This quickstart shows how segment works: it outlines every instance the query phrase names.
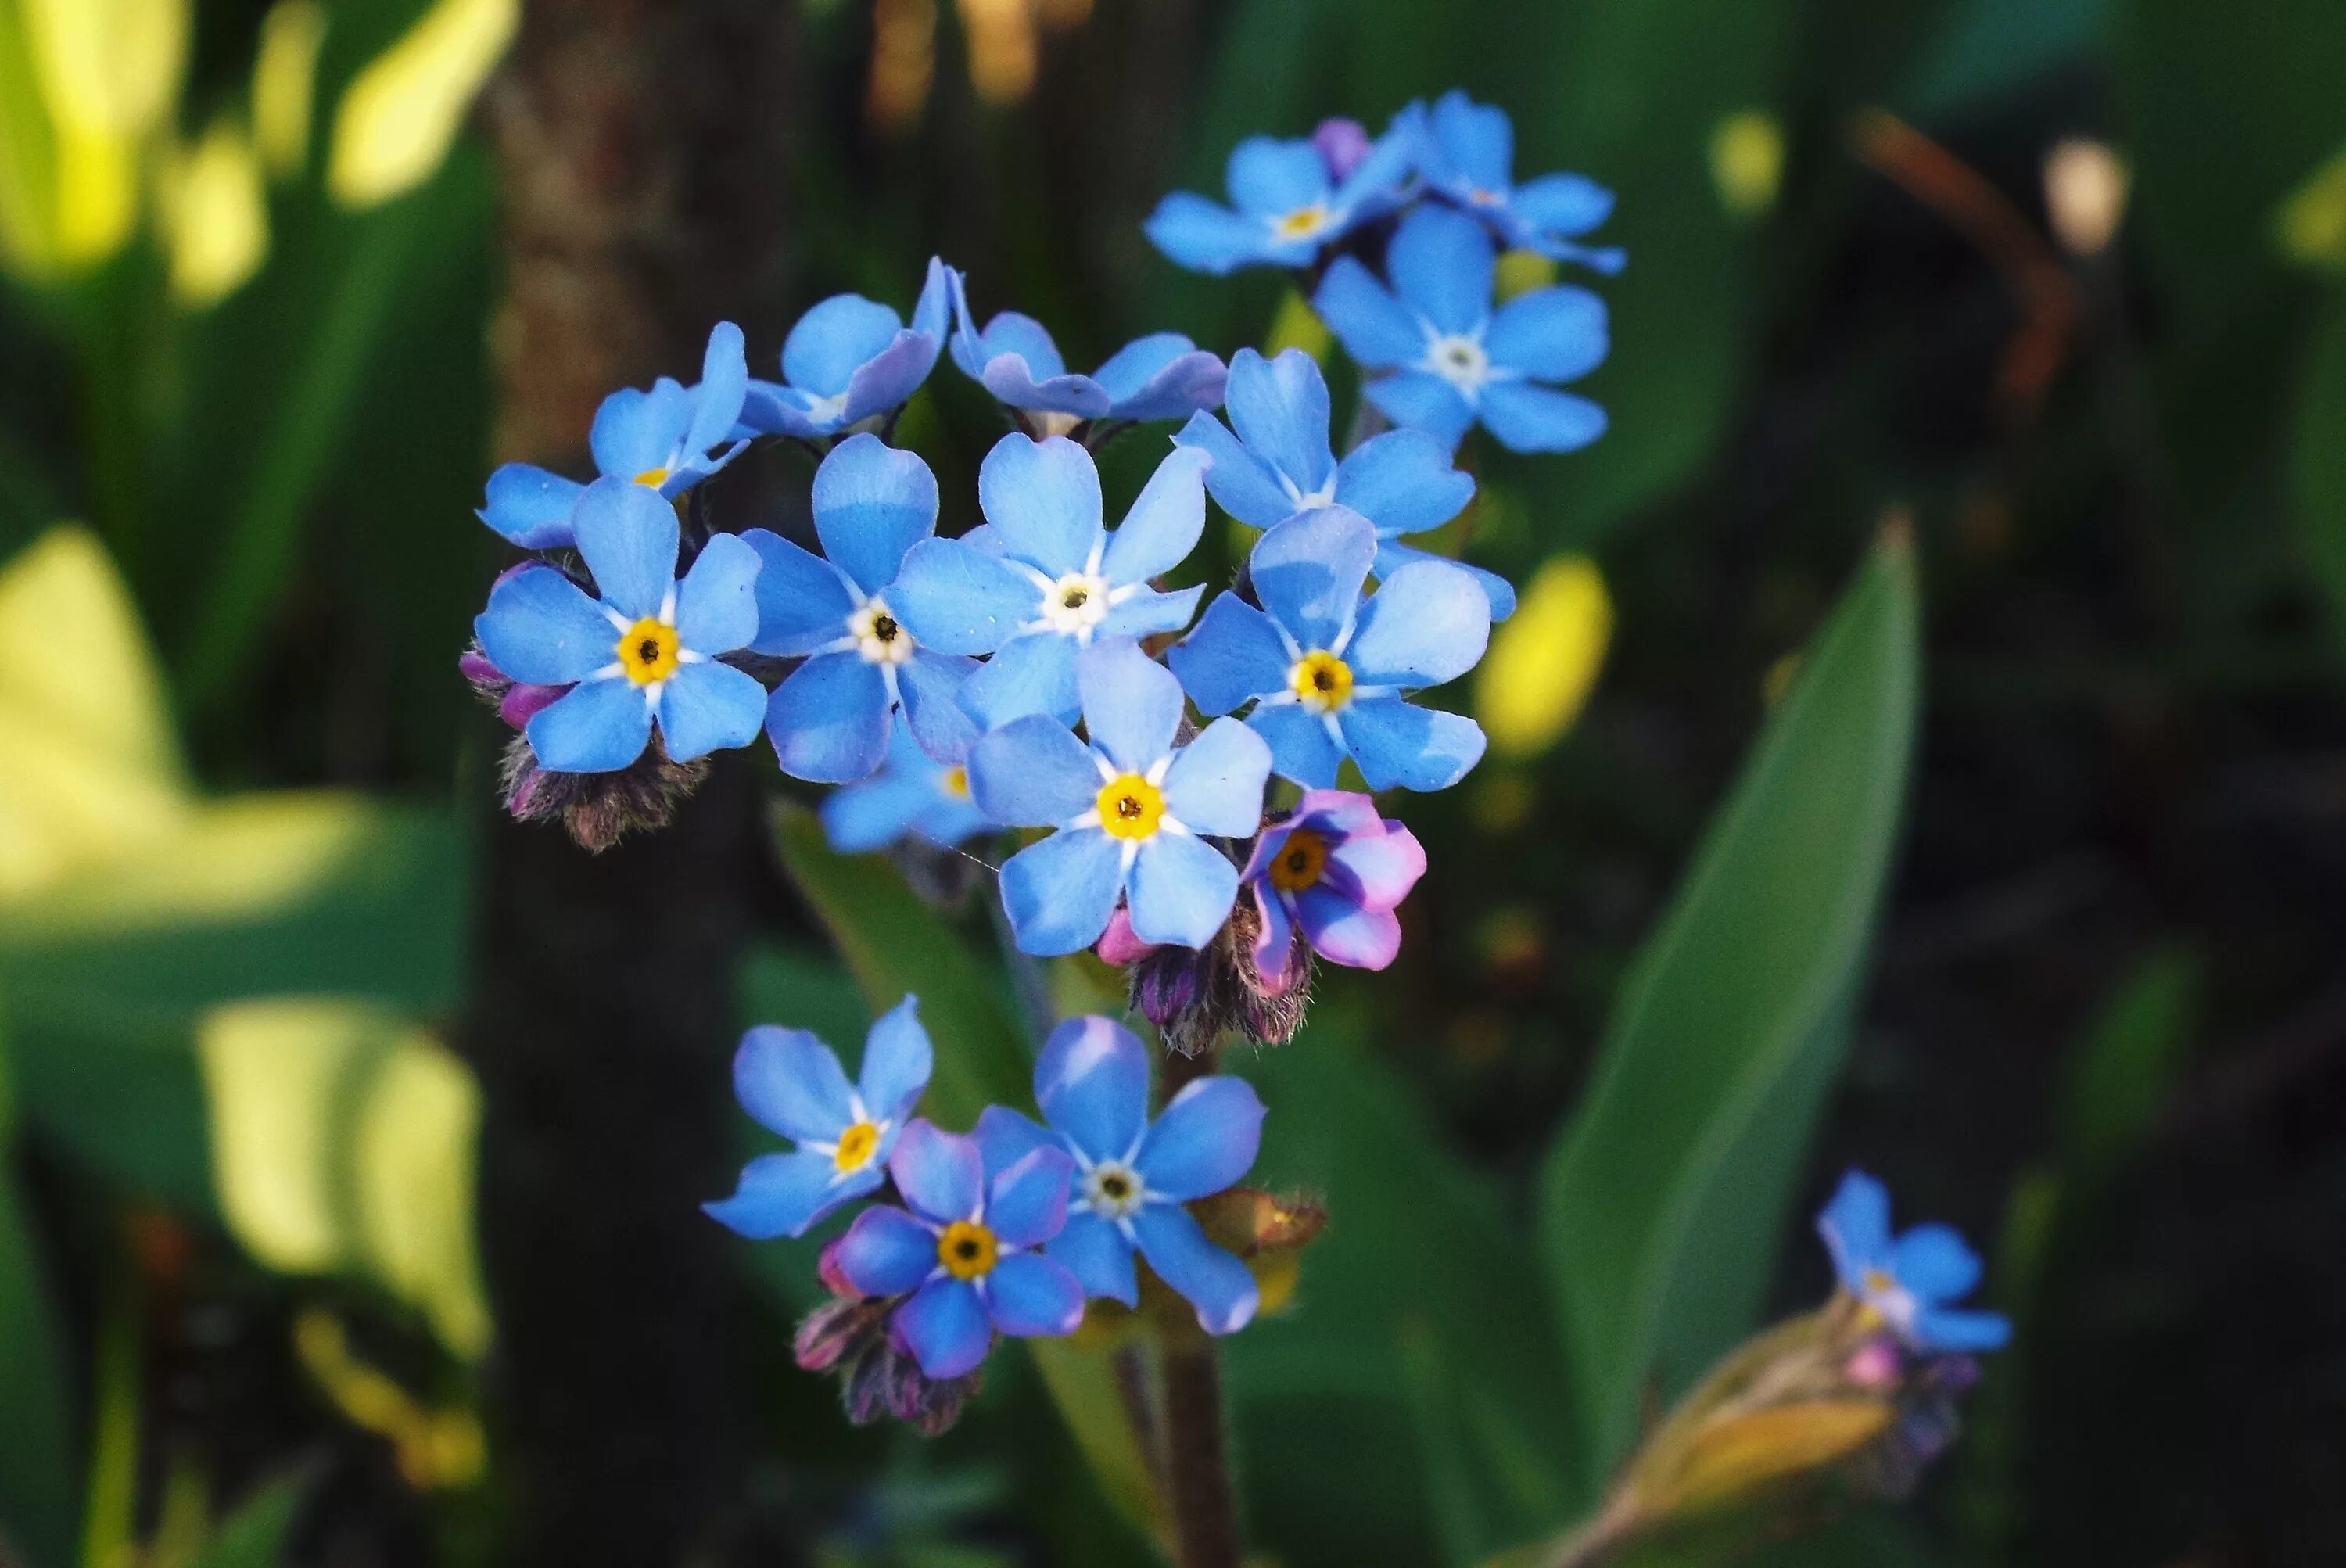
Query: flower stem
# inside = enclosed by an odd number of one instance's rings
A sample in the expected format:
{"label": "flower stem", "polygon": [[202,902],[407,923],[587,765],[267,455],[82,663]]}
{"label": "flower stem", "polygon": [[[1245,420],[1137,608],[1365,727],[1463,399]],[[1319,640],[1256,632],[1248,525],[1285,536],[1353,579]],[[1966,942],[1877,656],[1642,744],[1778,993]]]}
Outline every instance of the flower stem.
{"label": "flower stem", "polygon": [[1167,1477],[1178,1568],[1240,1568],[1241,1552],[1229,1470],[1217,1347],[1209,1338],[1200,1337],[1166,1345],[1161,1357],[1167,1447]]}
{"label": "flower stem", "polygon": [[1601,1512],[1580,1524],[1558,1541],[1551,1553],[1541,1560],[1539,1568],[1594,1568],[1631,1539],[1642,1522],[1635,1507],[1628,1505],[1626,1497],[1617,1497]]}

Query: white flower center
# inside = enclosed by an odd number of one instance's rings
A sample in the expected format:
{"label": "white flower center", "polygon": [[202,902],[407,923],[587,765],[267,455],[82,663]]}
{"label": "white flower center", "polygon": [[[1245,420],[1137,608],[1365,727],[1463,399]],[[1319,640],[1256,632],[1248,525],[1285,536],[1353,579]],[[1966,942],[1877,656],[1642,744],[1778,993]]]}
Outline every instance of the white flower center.
{"label": "white flower center", "polygon": [[1423,368],[1448,382],[1471,401],[1491,375],[1489,355],[1476,337],[1453,334],[1431,337]]}
{"label": "white flower center", "polygon": [[885,666],[899,666],[910,660],[915,648],[914,639],[898,622],[883,601],[874,596],[848,616],[848,633],[861,657],[869,663]]}
{"label": "white flower center", "polygon": [[1111,586],[1103,575],[1090,572],[1074,572],[1049,584],[1043,592],[1038,617],[1056,632],[1081,636],[1089,633],[1106,618],[1111,607]]}
{"label": "white flower center", "polygon": [[1138,1171],[1122,1161],[1107,1160],[1096,1165],[1080,1178],[1080,1196],[1094,1213],[1111,1220],[1122,1219],[1137,1211],[1147,1199],[1146,1188]]}

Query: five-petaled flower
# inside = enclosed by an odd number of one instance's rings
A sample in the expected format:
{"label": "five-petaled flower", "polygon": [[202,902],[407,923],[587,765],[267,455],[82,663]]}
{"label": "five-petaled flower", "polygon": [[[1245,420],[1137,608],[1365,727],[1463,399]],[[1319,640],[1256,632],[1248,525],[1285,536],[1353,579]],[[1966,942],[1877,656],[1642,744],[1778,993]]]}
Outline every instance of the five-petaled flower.
{"label": "five-petaled flower", "polygon": [[1236,720],[1217,720],[1183,748],[1173,745],[1184,709],[1180,685],[1132,642],[1122,638],[1085,649],[1076,670],[1088,746],[1057,720],[1037,714],[985,735],[972,754],[971,780],[979,807],[996,823],[1058,830],[1013,856],[1000,870],[1001,897],[1020,949],[1040,956],[1071,953],[1097,942],[1122,896],[1139,941],[1198,948],[1211,939],[1230,912],[1239,885],[1235,866],[1200,835],[1248,836],[1257,826],[1272,756],[1259,736]]}
{"label": "five-petaled flower", "polygon": [[[663,376],[649,392],[624,388],[603,400],[590,429],[590,452],[599,476],[634,482],[672,499],[730,462],[747,443],[734,431],[749,383],[741,331],[729,321],[714,328],[708,341],[700,382],[689,388]],[[479,517],[496,532],[526,550],[566,547],[574,542],[574,514],[587,486],[532,464],[505,463],[491,475]]]}
{"label": "five-petaled flower", "polygon": [[1369,796],[1311,789],[1288,817],[1262,830],[1240,877],[1254,900],[1260,924],[1251,959],[1264,988],[1281,993],[1301,977],[1306,965],[1297,938],[1321,956],[1343,966],[1384,969],[1398,952],[1402,934],[1395,910],[1426,870],[1424,849],[1400,821],[1382,817]]}
{"label": "five-petaled flower", "polygon": [[922,645],[911,630],[894,587],[909,550],[933,535],[938,510],[937,483],[923,460],[865,432],[839,443],[819,466],[812,486],[813,524],[827,560],[764,529],[743,535],[763,563],[758,584],[759,623],[754,652],[806,658],[772,693],[765,723],[782,769],[803,779],[837,783],[868,778],[886,758],[892,714],[901,708],[915,738],[933,758],[958,759],[975,734],[955,699],[973,661]]}
{"label": "five-petaled flower", "polygon": [[1402,220],[1386,253],[1390,289],[1352,257],[1338,257],[1314,295],[1313,306],[1354,359],[1372,375],[1363,393],[1395,423],[1431,433],[1454,446],[1478,420],[1504,446],[1520,453],[1567,452],[1587,445],[1606,430],[1606,414],[1596,403],[1546,384],[1573,381],[1602,363],[1608,348],[1607,311],[1600,297],[1577,286],[1557,285],[1530,290],[1493,308],[1494,251],[1482,224],[1449,208],[1423,205]]}
{"label": "five-petaled flower", "polygon": [[883,767],[868,779],[833,790],[820,805],[820,818],[832,848],[850,854],[882,850],[913,835],[945,849],[957,846],[990,826],[971,796],[964,755],[948,762],[928,757],[899,717]]}
{"label": "five-petaled flower", "polygon": [[599,603],[551,565],[531,565],[501,578],[474,625],[476,638],[495,667],[515,682],[574,688],[528,718],[525,733],[540,767],[555,772],[606,773],[626,768],[644,752],[656,719],[668,757],[678,763],[754,738],[766,702],[764,688],[749,675],[716,659],[750,643],[759,626],[753,585],[760,574],[759,553],[739,536],[719,534],[708,542],[680,584],[674,578],[680,533],[672,504],[649,486],[607,477],[587,487],[576,510],[576,543],[600,596]]}
{"label": "five-petaled flower", "polygon": [[1329,789],[1346,756],[1355,761],[1370,788],[1433,790],[1454,785],[1482,758],[1485,738],[1472,718],[1407,703],[1404,692],[1453,680],[1478,663],[1488,642],[1490,612],[1480,583],[1454,564],[1428,559],[1403,565],[1363,601],[1361,592],[1377,551],[1375,533],[1364,518],[1339,505],[1300,514],[1264,534],[1249,562],[1260,609],[1229,592],[1216,597],[1196,628],[1167,656],[1182,686],[1205,715],[1222,715],[1253,702],[1247,723],[1268,741],[1279,773],[1310,789]]}
{"label": "five-petaled flower", "polygon": [[1413,105],[1340,177],[1313,138],[1249,137],[1235,147],[1227,164],[1226,185],[1232,205],[1229,207],[1184,190],[1165,196],[1144,226],[1144,233],[1161,252],[1180,266],[1221,276],[1254,264],[1300,269],[1315,263],[1325,247],[1365,222],[1389,214],[1405,199],[1413,179],[1423,107]]}
{"label": "five-petaled flower", "polygon": [[844,1281],[867,1298],[910,1297],[893,1310],[892,1329],[929,1379],[950,1379],[970,1372],[984,1359],[995,1331],[1016,1338],[1071,1334],[1083,1319],[1084,1288],[1068,1268],[1037,1250],[1059,1234],[1066,1219],[1073,1161],[1057,1146],[1035,1148],[1000,1165],[981,1152],[980,1142],[915,1119],[902,1132],[888,1166],[906,1206],[866,1208],[836,1245],[832,1257]]}
{"label": "five-petaled flower", "polygon": [[737,1097],[752,1119],[798,1145],[792,1152],[760,1156],[745,1166],[733,1196],[703,1206],[706,1213],[752,1240],[800,1236],[839,1207],[881,1187],[892,1152],[932,1074],[932,1042],[918,1020],[916,999],[909,995],[871,1026],[858,1080],[851,1085],[833,1050],[807,1031],[763,1025],[747,1032],[737,1052],[733,1070]]}
{"label": "five-petaled flower", "polygon": [[1150,1054],[1138,1038],[1105,1017],[1090,1016],[1063,1022],[1053,1033],[1035,1064],[1033,1090],[1048,1129],[1005,1107],[988,1106],[975,1130],[990,1165],[1006,1165],[1039,1148],[1064,1148],[1075,1163],[1068,1220],[1046,1252],[1072,1271],[1088,1295],[1138,1306],[1135,1250],[1165,1283],[1190,1302],[1207,1333],[1228,1334],[1250,1322],[1260,1303],[1257,1284],[1244,1262],[1211,1241],[1182,1206],[1223,1192],[1245,1176],[1258,1154],[1264,1108],[1250,1084],[1231,1075],[1205,1076],[1182,1088],[1151,1124],[1147,1115]]}
{"label": "five-petaled flower", "polygon": [[1626,260],[1618,248],[1585,246],[1576,240],[1601,225],[1613,210],[1614,194],[1586,177],[1570,173],[1549,174],[1515,185],[1513,180],[1513,128],[1507,113],[1495,107],[1475,105],[1464,90],[1454,89],[1439,99],[1423,124],[1417,167],[1427,189],[1452,201],[1488,224],[1502,245],[1533,251],[1554,260],[1576,261],[1606,274],[1619,272]]}
{"label": "five-petaled flower", "polygon": [[1097,638],[1135,637],[1179,629],[1190,623],[1202,588],[1159,593],[1148,580],[1179,564],[1192,551],[1204,527],[1203,453],[1178,450],[1164,459],[1116,532],[1105,530],[1099,477],[1090,453],[1063,436],[1036,441],[1015,433],[1001,439],[981,464],[978,499],[990,525],[958,539],[924,540],[910,550],[890,599],[904,626],[925,646],[958,655],[993,655],[961,690],[962,707],[987,730],[1034,713],[1071,718],[1076,708],[1076,656]]}
{"label": "five-petaled flower", "polygon": [[808,310],[787,336],[780,356],[782,382],[750,379],[739,418],[743,430],[812,440],[854,430],[897,410],[919,388],[934,365],[949,328],[948,269],[933,257],[909,327],[891,307],[855,294],[834,295]]}
{"label": "five-petaled flower", "polygon": [[1882,1183],[1861,1170],[1850,1170],[1816,1221],[1841,1285],[1873,1316],[1915,1349],[1926,1353],[1969,1353],[2000,1349],[2010,1339],[2010,1322],[1999,1313],[1959,1308],[1952,1305],[1976,1287],[1982,1272],[1980,1261],[1952,1227],[1926,1222],[1892,1237],[1889,1194]]}
{"label": "five-petaled flower", "polygon": [[1024,413],[1039,434],[1063,434],[1086,422],[1107,419],[1143,422],[1175,419],[1221,404],[1227,372],[1221,361],[1178,332],[1158,332],[1137,339],[1114,353],[1090,375],[1071,373],[1047,330],[1033,318],[1015,311],[998,313],[978,331],[966,301],[964,279],[950,274],[954,324],[950,346],[955,364],[1005,406]]}

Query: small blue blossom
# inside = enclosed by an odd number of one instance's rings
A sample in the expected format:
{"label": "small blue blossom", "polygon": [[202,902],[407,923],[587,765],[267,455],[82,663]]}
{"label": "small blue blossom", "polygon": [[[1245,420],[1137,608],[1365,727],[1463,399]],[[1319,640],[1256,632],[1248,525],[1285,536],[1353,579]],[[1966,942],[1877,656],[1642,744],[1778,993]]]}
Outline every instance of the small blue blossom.
{"label": "small blue blossom", "polygon": [[1472,718],[1408,704],[1405,692],[1454,679],[1478,663],[1487,645],[1490,617],[1483,590],[1474,577],[1452,563],[1428,559],[1404,565],[1363,602],[1361,593],[1377,551],[1375,534],[1364,518],[1339,505],[1300,514],[1266,532],[1250,559],[1250,573],[1261,609],[1228,592],[1217,597],[1190,635],[1168,652],[1168,662],[1201,713],[1219,716],[1253,702],[1247,724],[1267,740],[1279,774],[1312,789],[1331,788],[1343,759],[1352,759],[1371,789],[1441,789],[1454,784],[1482,758],[1485,738]]}
{"label": "small blue blossom", "polygon": [[1951,1305],[1976,1287],[1982,1273],[1980,1261],[1952,1227],[1925,1223],[1892,1237],[1889,1193],[1882,1183],[1862,1171],[1850,1170],[1816,1221],[1843,1288],[1915,1349],[1927,1353],[1968,1353],[1997,1349],[2010,1339],[2010,1322],[1997,1313],[1957,1308]]}
{"label": "small blue blossom", "polygon": [[[748,443],[733,434],[749,382],[740,328],[728,321],[715,327],[707,343],[700,382],[690,388],[661,377],[649,392],[624,389],[605,398],[591,426],[589,445],[598,476],[635,482],[672,499],[725,465]],[[586,485],[528,463],[505,463],[488,480],[481,520],[512,543],[533,551],[566,547],[574,544],[573,517]]]}
{"label": "small blue blossom", "polygon": [[866,778],[881,766],[887,753],[892,713],[902,710],[915,738],[933,758],[958,759],[974,737],[974,727],[956,704],[956,694],[974,666],[966,658],[923,646],[907,627],[894,587],[909,550],[933,535],[939,494],[933,475],[918,455],[889,447],[867,432],[840,442],[818,467],[812,488],[813,524],[828,560],[763,529],[743,535],[764,563],[758,583],[759,624],[754,652],[806,658],[771,694],[766,727],[783,770],[813,782],[842,783]]}
{"label": "small blue blossom", "polygon": [[1202,836],[1248,836],[1258,827],[1271,755],[1256,733],[1236,720],[1216,720],[1184,748],[1173,744],[1185,710],[1179,683],[1127,638],[1086,647],[1077,661],[1076,677],[1089,745],[1048,715],[1024,718],[985,735],[971,756],[971,784],[979,807],[998,824],[1057,830],[1011,858],[1000,871],[1000,893],[1020,950],[1044,957],[1070,953],[1096,942],[1122,896],[1127,902],[1133,932],[1144,942],[1202,948],[1227,920],[1238,891],[1237,868]]}
{"label": "small blue blossom", "polygon": [[[1178,445],[1203,450],[1214,460],[1205,474],[1207,489],[1229,514],[1250,526],[1266,529],[1298,513],[1333,503],[1367,517],[1380,536],[1377,572],[1382,576],[1413,560],[1435,558],[1399,542],[1401,535],[1431,530],[1455,517],[1475,493],[1474,478],[1454,467],[1450,446],[1420,430],[1389,430],[1358,445],[1339,463],[1330,447],[1330,392],[1318,362],[1300,350],[1289,349],[1271,361],[1247,348],[1232,358],[1229,390],[1229,428],[1207,412],[1195,415],[1175,438]],[[1502,576],[1470,566],[1489,596],[1496,619],[1513,612],[1515,590]]]}
{"label": "small blue blossom", "polygon": [[680,535],[673,505],[649,486],[608,477],[587,486],[575,514],[575,541],[600,596],[599,602],[551,565],[531,565],[501,577],[474,624],[475,638],[500,673],[517,683],[573,687],[528,718],[525,734],[540,767],[553,772],[597,773],[625,769],[643,753],[656,720],[668,759],[680,762],[753,739],[767,697],[758,680],[716,658],[749,645],[759,623],[753,585],[760,574],[759,553],[738,536],[719,534],[709,539],[680,584],[674,577]]}
{"label": "small blue blossom", "polygon": [[1076,655],[1098,637],[1136,637],[1181,629],[1193,618],[1202,588],[1159,593],[1148,583],[1186,559],[1203,531],[1205,453],[1177,450],[1163,461],[1113,535],[1105,529],[1098,473],[1088,452],[1063,436],[1036,441],[1015,433],[999,441],[981,465],[978,499],[989,524],[956,540],[923,540],[910,551],[890,600],[905,627],[924,646],[957,655],[993,655],[961,689],[962,708],[987,730],[1032,713],[1071,718],[1077,708]]}
{"label": "small blue blossom", "polygon": [[1618,273],[1627,260],[1620,249],[1588,247],[1574,241],[1603,223],[1614,209],[1614,194],[1584,176],[1568,173],[1547,174],[1516,186],[1512,180],[1514,133],[1509,117],[1500,107],[1476,105],[1463,90],[1454,90],[1440,98],[1423,123],[1417,166],[1426,188],[1489,224],[1502,246],[1530,250],[1554,260],[1576,261],[1606,275]]}
{"label": "small blue blossom", "polygon": [[1423,206],[1410,213],[1397,230],[1387,253],[1390,289],[1351,256],[1335,260],[1314,298],[1313,306],[1354,359],[1373,374],[1363,393],[1397,423],[1429,432],[1453,446],[1478,421],[1509,449],[1522,453],[1568,452],[1588,444],[1606,428],[1605,412],[1592,402],[1545,384],[1572,381],[1603,362],[1609,344],[1604,300],[1581,287],[1559,285],[1530,290],[1493,310],[1494,251],[1480,223],[1447,207]]}
{"label": "small blue blossom", "polygon": [[906,1206],[866,1208],[835,1245],[831,1260],[849,1286],[868,1298],[909,1298],[892,1310],[892,1331],[913,1353],[923,1375],[936,1380],[962,1376],[983,1363],[996,1331],[1013,1337],[1058,1337],[1072,1333],[1083,1320],[1084,1289],[1071,1271],[1039,1250],[1060,1233],[1066,1217],[1073,1161],[1057,1146],[1032,1149],[1002,1165],[987,1157],[975,1138],[941,1131],[923,1119],[913,1120],[895,1145],[888,1168]]}
{"label": "small blue blossom", "polygon": [[1200,1078],[1183,1087],[1151,1124],[1147,1113],[1150,1066],[1149,1051],[1137,1036],[1103,1016],[1089,1016],[1064,1022],[1054,1031],[1036,1062],[1033,1088],[1048,1129],[1009,1109],[991,1105],[981,1115],[975,1133],[990,1164],[1006,1165],[1039,1148],[1065,1148],[1075,1166],[1067,1221],[1046,1252],[1071,1270],[1088,1296],[1138,1306],[1136,1250],[1165,1283],[1190,1302],[1208,1334],[1228,1334],[1246,1327],[1259,1308],[1259,1288],[1247,1265],[1211,1240],[1183,1206],[1225,1191],[1245,1176],[1258,1154],[1264,1109],[1251,1084],[1227,1074]]}
{"label": "small blue blossom", "polygon": [[949,269],[933,257],[909,328],[892,308],[855,294],[834,295],[808,310],[788,334],[780,357],[782,382],[750,379],[739,418],[744,431],[811,439],[833,436],[890,415],[909,399],[932,371],[949,330]]}
{"label": "small blue blossom", "polygon": [[1427,868],[1423,847],[1401,821],[1382,817],[1368,796],[1324,789],[1307,789],[1291,812],[1259,836],[1240,877],[1254,899],[1260,929],[1251,955],[1262,990],[1281,994],[1304,975],[1309,953],[1351,968],[1383,969],[1397,956],[1402,932],[1394,911]]}
{"label": "small blue blossom", "polygon": [[942,762],[925,754],[899,717],[884,766],[869,779],[832,790],[822,801],[818,811],[831,847],[842,852],[858,853],[883,850],[911,836],[942,848],[956,847],[990,826],[972,799],[963,761]]}
{"label": "small blue blossom", "polygon": [[1176,419],[1220,405],[1227,373],[1221,361],[1180,333],[1166,332],[1143,336],[1117,351],[1091,375],[1070,373],[1048,331],[1032,318],[1017,312],[998,313],[979,331],[966,302],[964,280],[959,273],[950,273],[954,322],[951,345],[954,363],[1002,403],[1025,414],[1040,433],[1063,434],[1083,422],[1105,419],[1137,422]]}
{"label": "small blue blossom", "polygon": [[738,1099],[754,1121],[797,1145],[793,1152],[759,1156],[745,1166],[734,1196],[702,1207],[713,1217],[751,1240],[800,1236],[839,1207],[880,1188],[896,1140],[931,1076],[933,1060],[931,1042],[917,1017],[917,999],[909,995],[871,1026],[859,1080],[851,1085],[832,1048],[803,1030],[762,1025],[745,1033],[734,1059],[733,1076]]}
{"label": "small blue blossom", "polygon": [[[1143,228],[1147,237],[1167,257],[1184,268],[1222,276],[1254,264],[1300,270],[1315,263],[1325,247],[1362,225],[1395,210],[1408,196],[1418,150],[1423,107],[1413,105],[1397,117],[1392,126],[1362,156],[1341,151],[1331,137],[1325,151],[1319,138],[1250,137],[1238,144],[1227,163],[1226,184],[1232,206],[1226,207],[1193,192],[1174,192],[1164,197]],[[1351,166],[1339,174],[1330,162],[1331,151]]]}

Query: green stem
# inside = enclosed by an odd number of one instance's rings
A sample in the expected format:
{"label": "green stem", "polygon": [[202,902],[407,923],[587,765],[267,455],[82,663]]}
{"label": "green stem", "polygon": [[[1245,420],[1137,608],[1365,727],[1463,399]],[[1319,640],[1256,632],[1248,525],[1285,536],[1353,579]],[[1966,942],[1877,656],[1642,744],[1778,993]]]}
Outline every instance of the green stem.
{"label": "green stem", "polygon": [[1241,1553],[1229,1461],[1217,1347],[1212,1339],[1201,1335],[1165,1347],[1161,1359],[1166,1433],[1166,1476],[1178,1568],[1240,1568]]}

